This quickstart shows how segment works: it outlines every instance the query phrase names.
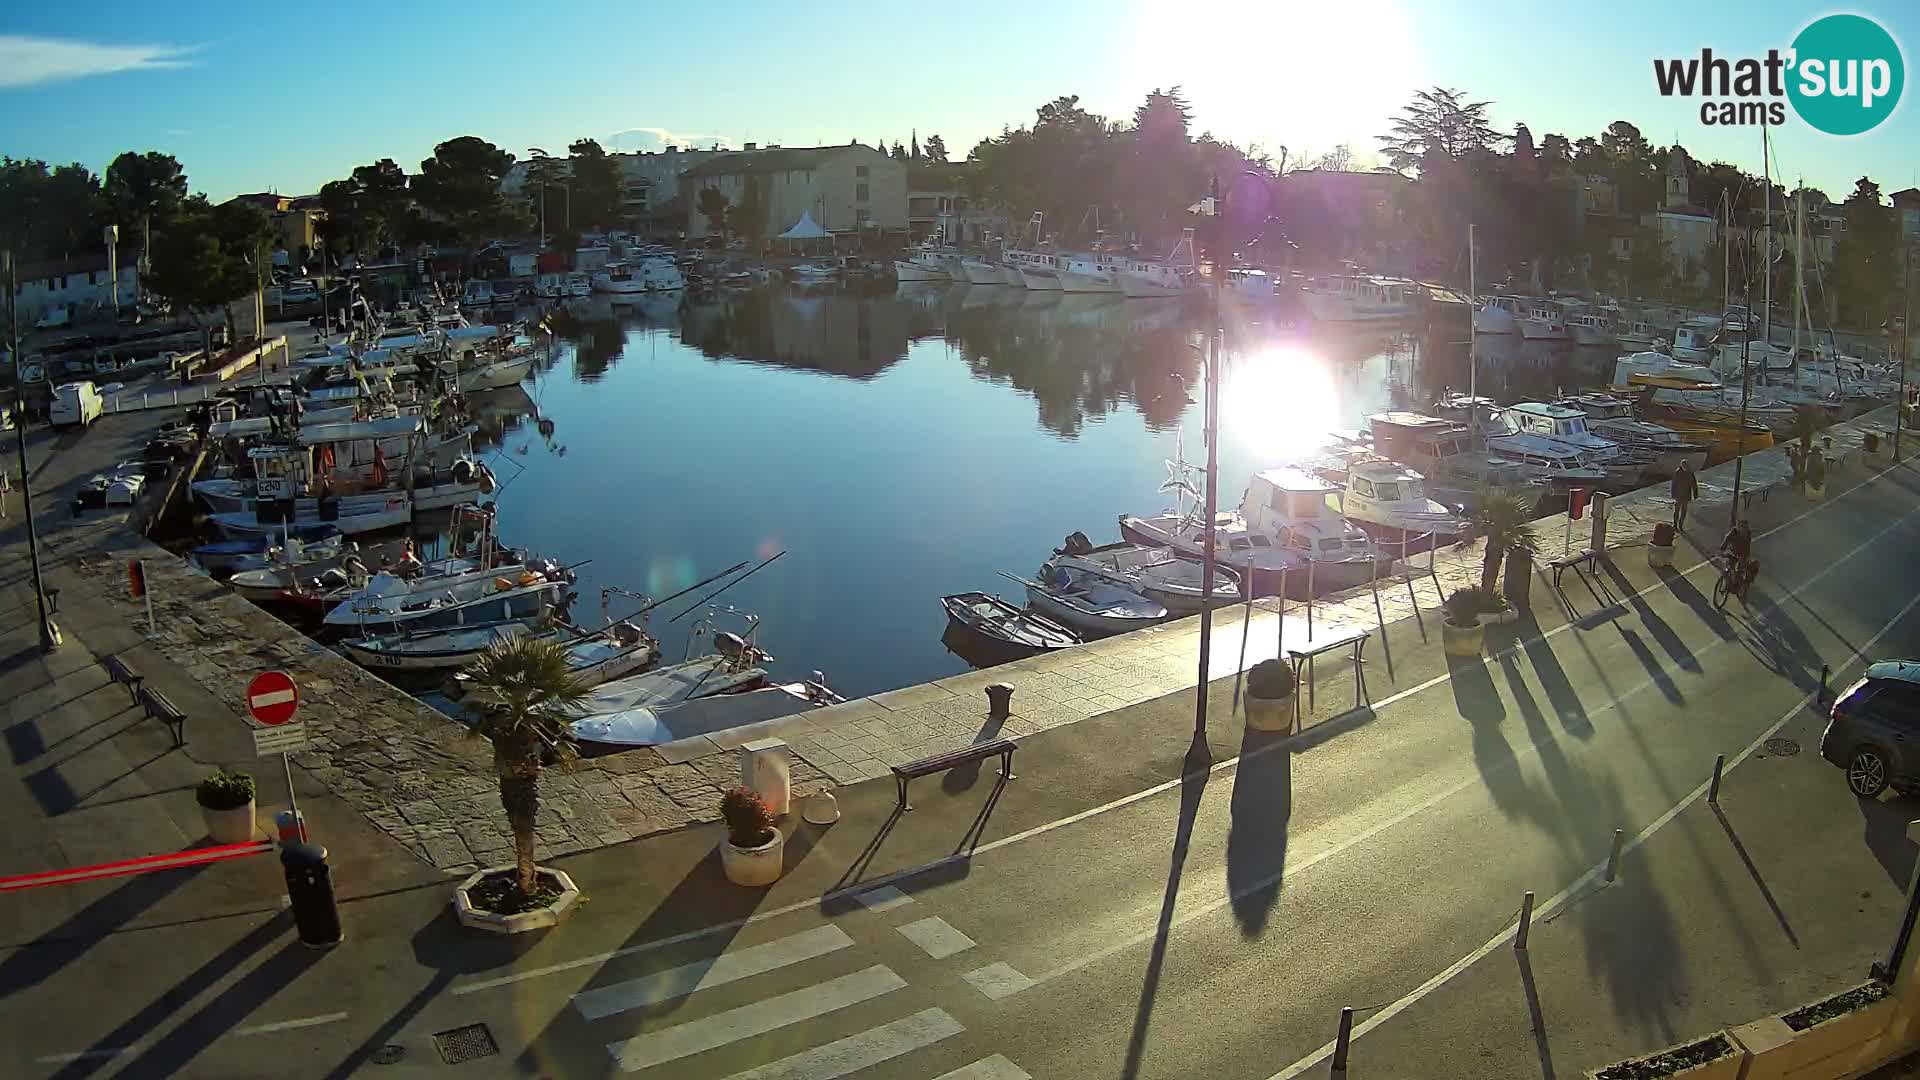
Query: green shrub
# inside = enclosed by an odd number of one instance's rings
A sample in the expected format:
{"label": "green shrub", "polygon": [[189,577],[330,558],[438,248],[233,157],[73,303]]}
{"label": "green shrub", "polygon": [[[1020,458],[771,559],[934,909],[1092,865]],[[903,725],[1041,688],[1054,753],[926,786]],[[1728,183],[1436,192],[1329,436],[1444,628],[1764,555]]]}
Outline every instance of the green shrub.
{"label": "green shrub", "polygon": [[738,786],[726,792],[721,801],[721,814],[729,830],[729,840],[735,847],[750,848],[762,846],[770,841],[775,830],[775,818],[768,803],[755,791],[744,786]]}
{"label": "green shrub", "polygon": [[1468,586],[1456,590],[1444,601],[1443,608],[1447,621],[1457,627],[1471,627],[1476,625],[1481,614],[1499,610],[1499,605],[1492,594],[1477,586]]}
{"label": "green shrub", "polygon": [[201,806],[210,810],[230,810],[245,806],[255,798],[256,788],[253,778],[248,774],[227,770],[223,768],[203,780],[197,788],[196,797]]}
{"label": "green shrub", "polygon": [[1270,700],[1283,699],[1292,695],[1296,689],[1296,679],[1290,663],[1279,659],[1270,659],[1256,663],[1247,673],[1247,691],[1252,696]]}

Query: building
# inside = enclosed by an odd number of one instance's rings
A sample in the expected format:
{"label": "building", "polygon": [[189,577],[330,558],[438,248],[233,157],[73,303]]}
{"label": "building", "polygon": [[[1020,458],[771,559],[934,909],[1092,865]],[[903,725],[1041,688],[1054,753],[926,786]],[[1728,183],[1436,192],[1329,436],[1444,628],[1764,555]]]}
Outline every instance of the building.
{"label": "building", "polygon": [[325,215],[319,208],[317,196],[292,197],[271,193],[252,193],[235,196],[224,205],[239,203],[252,206],[268,216],[274,230],[276,252],[288,253],[284,260],[276,254],[275,265],[284,266],[301,257],[302,251],[311,251],[318,243],[318,225]]}
{"label": "building", "polygon": [[1654,228],[1667,246],[1669,257],[1677,272],[1691,264],[1697,284],[1712,279],[1706,263],[1718,235],[1718,223],[1712,213],[1691,203],[1690,188],[1691,163],[1684,149],[1675,145],[1670,155],[1666,179],[1666,197],[1661,208],[1643,217],[1643,224]]}
{"label": "building", "polygon": [[723,232],[699,209],[702,192],[712,189],[725,198],[730,208],[748,208],[748,221],[726,223],[756,246],[768,244],[806,217],[837,238],[876,234],[904,238],[908,228],[907,164],[856,142],[843,146],[761,149],[750,143],[742,151],[722,153],[685,171],[678,180],[678,195],[688,208],[687,237],[698,240]]}
{"label": "building", "polygon": [[[665,150],[609,154],[617,164],[621,176],[624,225],[653,239],[672,237],[685,230],[684,211],[676,201],[679,177],[688,169],[725,152],[716,150],[699,150],[670,145]],[[501,179],[500,190],[505,197],[535,199],[538,191],[529,191],[527,181],[531,161],[517,161]],[[551,193],[547,207],[550,223],[564,221],[566,195],[561,190]],[[551,165],[557,175],[565,179],[571,172],[568,158],[551,158]]]}
{"label": "building", "polygon": [[[113,306],[113,297],[109,290],[109,267],[106,252],[102,252],[19,264],[15,294],[18,315],[23,331],[28,329],[44,315],[57,308],[70,308],[75,318],[108,310]],[[118,303],[123,306],[134,304],[138,296],[137,263],[139,249],[130,245],[118,251]]]}
{"label": "building", "polygon": [[1892,194],[1891,200],[1899,219],[1900,234],[1903,244],[1910,244],[1920,243],[1920,188],[1909,188]]}
{"label": "building", "polygon": [[1009,222],[1005,213],[977,205],[966,189],[965,178],[975,167],[969,163],[910,163],[907,176],[908,226],[911,239],[917,242],[940,236],[946,243],[969,248],[983,247],[990,239],[1006,236]]}

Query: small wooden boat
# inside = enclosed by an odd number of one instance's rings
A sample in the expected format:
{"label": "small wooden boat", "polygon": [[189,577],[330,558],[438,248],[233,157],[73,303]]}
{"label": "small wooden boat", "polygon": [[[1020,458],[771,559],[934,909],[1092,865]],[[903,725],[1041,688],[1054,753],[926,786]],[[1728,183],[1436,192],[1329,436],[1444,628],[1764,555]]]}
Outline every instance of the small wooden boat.
{"label": "small wooden boat", "polygon": [[356,639],[341,642],[349,657],[369,668],[392,671],[434,671],[464,667],[497,643],[533,635],[564,646],[570,671],[584,687],[594,687],[646,669],[659,658],[658,643],[640,627],[628,622],[617,623],[595,634],[564,625],[543,629],[531,622],[509,622],[430,633]]}
{"label": "small wooden boat", "polygon": [[1100,574],[1060,563],[1049,563],[1046,582],[1038,582],[1015,578],[1024,584],[1029,604],[1034,610],[1088,638],[1112,636],[1164,621],[1170,615],[1164,606],[1128,589],[1116,585]]}
{"label": "small wooden boat", "polygon": [[341,541],[341,532],[331,524],[291,526],[283,533],[268,534],[237,539],[215,541],[197,546],[189,552],[189,559],[202,570],[214,576],[267,567],[272,563],[271,554],[276,546],[283,544],[288,535],[304,543],[309,554],[322,551],[329,545],[337,549]]}
{"label": "small wooden boat", "polygon": [[949,621],[947,640],[956,653],[976,667],[992,666],[1082,644],[1082,639],[1072,631],[1041,615],[1020,609],[994,595],[978,592],[968,592],[942,597],[942,603]]}

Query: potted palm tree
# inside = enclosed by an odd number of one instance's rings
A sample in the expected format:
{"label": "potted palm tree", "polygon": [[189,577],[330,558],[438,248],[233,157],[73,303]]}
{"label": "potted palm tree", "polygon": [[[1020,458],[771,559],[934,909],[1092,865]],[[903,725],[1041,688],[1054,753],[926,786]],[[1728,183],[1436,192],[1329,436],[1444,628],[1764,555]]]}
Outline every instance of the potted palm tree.
{"label": "potted palm tree", "polygon": [[1292,725],[1292,710],[1297,688],[1294,671],[1287,661],[1279,659],[1267,659],[1256,664],[1248,670],[1245,703],[1246,725],[1249,729],[1261,731],[1291,730]]}
{"label": "potted palm tree", "polygon": [[1448,656],[1473,656],[1479,653],[1484,643],[1484,630],[1479,617],[1487,607],[1488,593],[1476,586],[1454,590],[1443,603],[1444,617],[1442,623],[1443,649]]}
{"label": "potted palm tree", "polygon": [[1503,560],[1511,553],[1523,552],[1530,555],[1538,551],[1538,543],[1532,527],[1533,506],[1530,502],[1510,492],[1494,491],[1483,498],[1468,518],[1470,529],[1462,545],[1483,538],[1485,543],[1478,602],[1482,605],[1475,614],[1493,615],[1496,622],[1510,622],[1519,619],[1519,610],[1498,599],[1497,585]]}
{"label": "potted palm tree", "polygon": [[1651,539],[1648,545],[1648,563],[1652,568],[1668,568],[1672,567],[1676,532],[1671,523],[1661,522],[1656,525]]}
{"label": "potted palm tree", "polygon": [[209,838],[217,844],[245,843],[254,839],[256,828],[256,787],[253,778],[248,774],[221,768],[198,784],[196,795]]}
{"label": "potted palm tree", "polygon": [[1816,449],[1810,452],[1805,464],[1806,497],[1811,501],[1821,501],[1825,499],[1828,467],[1825,455]]}
{"label": "potted palm tree", "polygon": [[750,788],[740,786],[725,792],[720,807],[728,832],[720,848],[723,869],[729,881],[744,886],[764,886],[773,884],[782,874],[784,862],[784,838],[777,826],[771,808],[759,794]]}
{"label": "potted palm tree", "polygon": [[470,876],[455,892],[455,910],[463,924],[497,932],[516,932],[554,925],[579,900],[579,890],[567,873],[535,864],[535,829],[539,806],[538,785],[546,755],[551,754],[564,763],[572,754],[572,746],[562,738],[572,710],[584,700],[587,691],[569,667],[566,651],[554,642],[534,637],[519,637],[496,643],[465,668],[469,732],[491,743],[500,798],[510,827],[516,860],[514,865],[485,868]]}

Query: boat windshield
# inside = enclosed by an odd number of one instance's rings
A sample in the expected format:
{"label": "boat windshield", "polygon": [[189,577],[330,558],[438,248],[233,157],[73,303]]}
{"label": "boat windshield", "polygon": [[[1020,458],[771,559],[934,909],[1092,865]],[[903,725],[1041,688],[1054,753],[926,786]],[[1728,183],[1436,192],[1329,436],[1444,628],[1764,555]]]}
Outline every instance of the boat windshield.
{"label": "boat windshield", "polygon": [[1393,482],[1379,482],[1374,485],[1375,494],[1377,498],[1383,501],[1397,501],[1401,498],[1400,485]]}

